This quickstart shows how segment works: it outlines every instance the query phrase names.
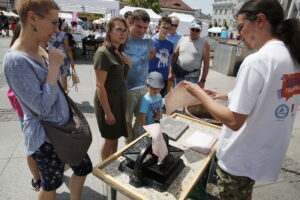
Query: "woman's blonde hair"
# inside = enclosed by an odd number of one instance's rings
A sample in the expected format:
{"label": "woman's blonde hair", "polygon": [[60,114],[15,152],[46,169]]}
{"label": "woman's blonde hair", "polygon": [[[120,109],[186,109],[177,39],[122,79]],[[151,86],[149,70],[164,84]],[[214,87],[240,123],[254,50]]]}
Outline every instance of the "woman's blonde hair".
{"label": "woman's blonde hair", "polygon": [[19,15],[19,16],[21,23],[25,24],[27,21],[27,16],[29,11],[32,11],[36,13],[44,15],[48,14],[49,10],[55,9],[53,10],[59,10],[59,8],[55,1],[53,0],[17,0],[15,4],[15,7]]}
{"label": "woman's blonde hair", "polygon": [[[120,17],[115,17],[113,18],[108,22],[106,30],[106,35],[104,45],[109,49],[115,50],[114,49],[115,47],[113,46],[112,41],[110,35],[110,34],[115,26],[116,26],[115,23],[117,21],[122,22],[126,28],[127,30],[128,28],[128,26],[125,19]],[[118,51],[122,52],[125,48],[125,43],[127,42],[124,42],[124,43],[120,45]]]}

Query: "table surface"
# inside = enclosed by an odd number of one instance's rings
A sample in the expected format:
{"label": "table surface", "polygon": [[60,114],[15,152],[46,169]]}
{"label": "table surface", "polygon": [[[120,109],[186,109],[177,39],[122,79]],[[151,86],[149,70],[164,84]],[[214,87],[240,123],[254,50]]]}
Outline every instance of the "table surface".
{"label": "table surface", "polygon": [[[215,153],[216,145],[215,143],[209,154],[205,155],[190,149],[185,148],[179,143],[182,136],[176,141],[168,141],[172,145],[178,147],[184,150],[184,153],[181,157],[184,162],[185,167],[177,177],[166,192],[159,192],[149,187],[145,187],[137,188],[129,184],[129,176],[119,171],[118,168],[120,164],[125,158],[121,154],[133,144],[140,139],[149,134],[145,134],[126,146],[121,150],[117,152],[103,162],[94,167],[93,174],[120,192],[132,199],[162,199],[166,200],[185,199],[194,186],[201,177],[208,166]],[[189,128],[182,135],[190,134],[197,130],[214,135],[219,135],[221,128],[217,126],[203,122],[199,120],[178,114],[171,115],[176,119],[181,120],[189,124]]]}

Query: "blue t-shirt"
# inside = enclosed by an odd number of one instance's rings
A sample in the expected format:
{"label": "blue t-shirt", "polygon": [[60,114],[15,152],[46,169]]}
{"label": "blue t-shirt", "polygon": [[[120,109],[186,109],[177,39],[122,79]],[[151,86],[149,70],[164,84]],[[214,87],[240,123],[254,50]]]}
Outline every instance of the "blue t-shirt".
{"label": "blue t-shirt", "polygon": [[[181,39],[182,35],[176,32],[172,35],[168,34],[166,38],[168,40],[172,42],[174,46],[173,47],[174,51],[175,51],[178,41]],[[154,35],[153,38],[157,38],[158,37],[158,33]]]}
{"label": "blue t-shirt", "polygon": [[54,86],[46,82],[48,72],[48,68],[42,65],[32,57],[22,52],[9,49],[4,56],[4,63],[3,61],[4,71],[8,85],[13,91],[17,97],[23,111],[24,115],[23,129],[25,145],[27,149],[27,154],[30,155],[37,151],[42,144],[49,141],[41,124],[40,120],[48,121],[58,125],[63,125],[67,123],[69,119],[69,107],[63,92],[58,86]]}
{"label": "blue t-shirt", "polygon": [[156,38],[152,38],[152,40],[155,46],[156,52],[155,56],[153,58],[149,63],[149,73],[155,71],[156,71],[162,74],[165,82],[166,80],[167,82],[168,78],[169,68],[171,59],[173,52],[173,43],[168,40],[159,40]]}
{"label": "blue t-shirt", "polygon": [[173,43],[174,47],[174,51],[175,51],[178,41],[181,39],[182,35],[177,33],[176,31],[173,35],[169,35],[168,33],[167,38],[167,40],[171,41]]}
{"label": "blue t-shirt", "polygon": [[[155,121],[160,120],[161,116],[161,110],[163,106],[161,94],[156,94],[158,95],[154,98],[151,97],[149,92],[148,94],[145,94],[141,101],[140,106],[140,113],[145,113],[146,115],[146,121],[147,125],[149,124],[153,124]],[[141,125],[140,128],[139,132],[140,134],[143,133]]]}
{"label": "blue t-shirt", "polygon": [[130,89],[146,85],[147,76],[148,72],[148,67],[149,63],[148,59],[149,53],[154,47],[153,43],[151,39],[152,38],[145,38],[134,39],[130,37],[129,37],[126,43],[126,47],[124,51],[124,54],[129,57],[130,57],[132,64],[128,72],[126,82],[127,89],[131,90]]}

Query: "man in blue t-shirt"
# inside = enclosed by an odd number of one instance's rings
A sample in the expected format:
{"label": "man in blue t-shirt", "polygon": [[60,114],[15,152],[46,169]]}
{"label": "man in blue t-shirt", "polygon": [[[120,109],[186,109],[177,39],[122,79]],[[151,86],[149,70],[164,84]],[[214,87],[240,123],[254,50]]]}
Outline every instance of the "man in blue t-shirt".
{"label": "man in blue t-shirt", "polygon": [[159,20],[159,24],[158,28],[159,28],[158,36],[152,38],[154,45],[155,45],[156,53],[152,60],[149,63],[149,73],[155,71],[156,71],[162,74],[164,82],[165,87],[161,90],[161,94],[164,98],[167,92],[167,83],[169,75],[170,63],[173,52],[174,46],[172,42],[166,39],[168,33],[171,27],[171,18],[169,17],[163,17]]}
{"label": "man in blue t-shirt", "polygon": [[[139,136],[138,131],[139,119],[138,121],[139,107],[139,100],[147,93],[146,83],[148,72],[148,68],[149,62],[153,57],[155,53],[155,49],[151,38],[145,38],[144,36],[148,28],[150,22],[150,18],[148,14],[143,10],[135,10],[132,14],[132,20],[130,26],[130,30],[128,39],[126,43],[126,48],[124,54],[130,57],[132,65],[128,72],[126,82],[127,89],[126,102],[126,119],[128,135],[126,139],[127,144],[132,141]],[[135,115],[136,119],[133,129],[132,124],[133,115]]]}

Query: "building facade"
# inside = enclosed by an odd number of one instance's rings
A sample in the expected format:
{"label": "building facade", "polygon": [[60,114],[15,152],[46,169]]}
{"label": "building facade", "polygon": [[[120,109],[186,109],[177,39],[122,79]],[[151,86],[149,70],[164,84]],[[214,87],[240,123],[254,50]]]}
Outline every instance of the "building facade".
{"label": "building facade", "polygon": [[14,6],[15,0],[0,0],[0,10],[3,10],[8,12],[13,10],[14,8]]}
{"label": "building facade", "polygon": [[201,12],[201,9],[193,9],[187,5],[187,4],[180,0],[160,0],[160,5],[162,12],[159,14],[162,16],[170,15],[173,12],[186,14],[191,15],[196,19],[200,19],[201,21],[209,24],[210,22],[211,24],[211,17],[209,14],[207,15]]}
{"label": "building facade", "polygon": [[[236,31],[235,27],[236,25],[236,21],[234,17],[236,13],[239,9],[247,0],[214,0],[213,6],[212,23],[213,26],[222,26],[226,25],[228,28],[228,30],[229,36],[232,32],[234,36],[235,34],[236,36]],[[286,18],[296,18],[300,19],[300,14],[299,9],[300,5],[299,0],[278,0],[282,5],[285,12]],[[298,7],[297,5],[296,3],[298,3]]]}

